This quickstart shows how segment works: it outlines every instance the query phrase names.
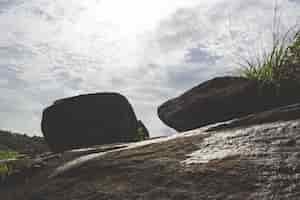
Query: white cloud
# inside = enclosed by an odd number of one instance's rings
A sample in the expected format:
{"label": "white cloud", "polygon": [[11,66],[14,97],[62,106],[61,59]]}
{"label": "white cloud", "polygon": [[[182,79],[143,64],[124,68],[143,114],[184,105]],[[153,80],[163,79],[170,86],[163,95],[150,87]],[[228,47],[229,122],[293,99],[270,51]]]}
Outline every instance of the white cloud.
{"label": "white cloud", "polygon": [[[252,52],[261,46],[269,46],[274,7],[274,2],[261,0],[212,0],[208,1],[198,0],[175,0],[171,1],[165,0],[144,1],[136,0],[130,2],[111,0],[70,1],[30,0],[12,0],[0,2],[0,28],[5,31],[0,32],[0,91],[3,95],[0,99],[0,127],[33,134],[40,134],[40,120],[42,109],[55,99],[87,92],[118,91],[127,96],[134,106],[138,116],[143,120],[154,136],[172,132],[159,121],[156,115],[156,108],[169,98],[174,97],[197,84],[214,76],[232,72],[235,68],[233,63],[235,57]],[[295,1],[289,0],[279,0],[282,29],[293,25],[299,17],[300,5]]]}

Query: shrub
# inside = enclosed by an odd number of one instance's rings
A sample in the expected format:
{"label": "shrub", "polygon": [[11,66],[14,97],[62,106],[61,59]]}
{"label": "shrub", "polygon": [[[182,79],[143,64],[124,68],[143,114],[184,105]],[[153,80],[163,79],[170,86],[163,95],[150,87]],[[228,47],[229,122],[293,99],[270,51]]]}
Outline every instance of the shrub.
{"label": "shrub", "polygon": [[149,138],[149,133],[147,129],[141,120],[138,120],[138,124],[137,133],[135,139],[135,141],[141,141],[145,140]]}

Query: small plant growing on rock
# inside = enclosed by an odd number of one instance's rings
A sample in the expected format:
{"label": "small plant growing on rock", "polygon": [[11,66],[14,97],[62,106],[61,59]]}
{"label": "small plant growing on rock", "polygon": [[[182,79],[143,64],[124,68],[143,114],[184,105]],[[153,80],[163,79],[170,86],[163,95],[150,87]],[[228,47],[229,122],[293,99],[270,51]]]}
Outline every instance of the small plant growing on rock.
{"label": "small plant growing on rock", "polygon": [[135,141],[141,141],[145,140],[149,138],[149,133],[147,129],[143,123],[143,122],[139,120],[138,123],[137,133],[136,134]]}

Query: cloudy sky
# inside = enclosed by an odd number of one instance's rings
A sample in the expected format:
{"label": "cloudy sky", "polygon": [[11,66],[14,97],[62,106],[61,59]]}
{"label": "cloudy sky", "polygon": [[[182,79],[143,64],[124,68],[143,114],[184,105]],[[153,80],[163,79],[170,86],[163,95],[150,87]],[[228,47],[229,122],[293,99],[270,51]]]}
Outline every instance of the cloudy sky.
{"label": "cloudy sky", "polygon": [[[133,105],[137,115],[146,125],[153,136],[173,133],[158,118],[156,114],[157,107],[163,102],[204,81],[218,75],[231,74],[236,72],[238,61],[240,57],[253,55],[256,50],[270,47],[275,0],[137,0],[15,0],[0,0],[0,129],[6,129],[33,135],[41,135],[40,124],[42,110],[55,100],[64,97],[85,93],[109,91],[119,92],[125,95]],[[280,29],[284,30],[296,24],[300,19],[300,0],[276,0],[279,6],[280,24]]]}

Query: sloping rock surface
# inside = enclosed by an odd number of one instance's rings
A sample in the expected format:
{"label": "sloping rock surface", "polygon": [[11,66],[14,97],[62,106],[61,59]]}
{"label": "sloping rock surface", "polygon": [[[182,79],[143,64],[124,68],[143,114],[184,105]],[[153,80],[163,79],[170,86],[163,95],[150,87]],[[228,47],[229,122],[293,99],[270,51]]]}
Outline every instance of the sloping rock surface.
{"label": "sloping rock surface", "polygon": [[[148,200],[158,199],[171,200],[177,199],[208,200],[218,199],[223,200],[255,200],[259,199],[266,200],[279,200],[283,199],[296,200],[300,199],[300,105],[293,105],[240,119],[242,123],[230,122],[223,125],[215,125],[166,137],[158,138],[136,143],[120,144],[69,151],[47,162],[45,168],[26,178],[26,181],[10,183],[0,186],[0,192],[1,200],[67,200],[72,199],[81,200],[129,200],[133,199]],[[290,115],[277,115],[285,112],[294,113]],[[236,126],[230,123],[237,123]]]}
{"label": "sloping rock surface", "polygon": [[254,80],[238,77],[218,77],[203,83],[195,87],[176,98],[170,100],[161,105],[158,109],[158,116],[164,123],[178,131],[187,131],[207,125],[225,121],[245,116],[249,114],[259,112],[280,106],[298,102],[300,99],[300,94],[293,92],[298,90],[289,86],[285,86],[279,90],[271,85],[263,85]]}
{"label": "sloping rock surface", "polygon": [[106,144],[118,142],[127,142],[134,141],[137,136],[137,119],[132,107],[125,97],[117,93],[97,93],[95,94],[81,95],[56,101],[53,105],[45,109],[43,113],[42,124],[42,131],[49,146],[53,151],[58,152],[69,149],[91,146],[92,145]]}

